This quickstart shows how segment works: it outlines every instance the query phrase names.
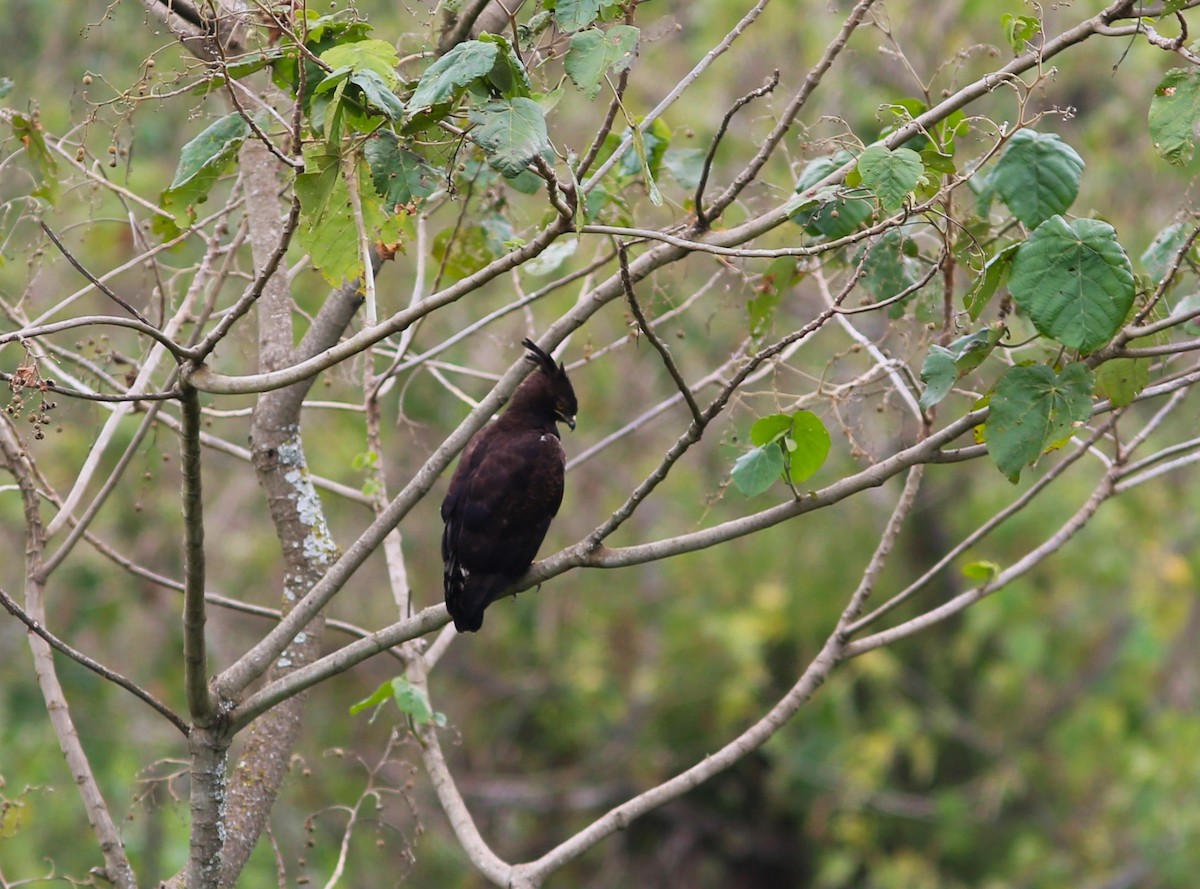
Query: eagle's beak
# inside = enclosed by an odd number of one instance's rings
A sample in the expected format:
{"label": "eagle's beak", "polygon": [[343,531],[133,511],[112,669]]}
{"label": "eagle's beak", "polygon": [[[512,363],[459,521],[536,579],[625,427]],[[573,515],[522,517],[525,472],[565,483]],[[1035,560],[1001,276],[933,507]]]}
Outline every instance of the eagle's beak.
{"label": "eagle's beak", "polygon": [[561,416],[561,418],[568,426],[571,431],[574,431],[576,427],[576,421],[574,416]]}

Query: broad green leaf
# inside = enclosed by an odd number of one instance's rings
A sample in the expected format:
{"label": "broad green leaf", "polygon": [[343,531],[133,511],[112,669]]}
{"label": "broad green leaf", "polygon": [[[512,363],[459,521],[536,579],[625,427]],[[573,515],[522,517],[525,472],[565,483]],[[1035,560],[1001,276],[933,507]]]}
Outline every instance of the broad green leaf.
{"label": "broad green leaf", "polygon": [[807,479],[821,467],[827,458],[831,445],[831,438],[821,419],[815,414],[806,410],[799,410],[793,416],[790,438],[796,447],[789,449],[789,478],[794,483],[799,483]]}
{"label": "broad green leaf", "polygon": [[1000,573],[1000,567],[997,563],[987,560],[979,560],[968,563],[962,567],[962,574],[969,579],[985,583],[991,580]]}
{"label": "broad green leaf", "polygon": [[918,402],[923,409],[928,409],[941,401],[950,391],[957,380],[978,367],[992,351],[1002,335],[1003,328],[998,324],[957,339],[945,347],[935,344],[930,346],[930,351],[923,365],[920,376],[926,387]]}
{"label": "broad green leaf", "polygon": [[[807,204],[792,215],[792,221],[802,226],[811,235],[824,237],[828,240],[835,240],[851,234],[872,216],[874,208],[870,200],[847,197],[845,187],[835,187],[815,196],[813,204]],[[834,156],[818,158],[805,165],[795,189],[796,194],[801,194],[852,159],[848,152],[840,152]]]}
{"label": "broad green leaf", "polygon": [[574,255],[580,242],[575,238],[570,238],[553,243],[538,255],[521,266],[521,272],[537,276],[550,274],[558,269],[562,263]]}
{"label": "broad green leaf", "polygon": [[919,404],[922,409],[927,410],[940,402],[950,392],[958,378],[958,372],[953,355],[947,348],[933,344],[922,366],[920,378],[926,387],[919,400]]}
{"label": "broad green leaf", "polygon": [[[1200,310],[1200,294],[1193,293],[1185,296],[1176,304],[1174,312],[1181,315],[1189,315]],[[1184,332],[1191,336],[1200,335],[1200,320],[1194,317],[1184,324]]]}
{"label": "broad green leaf", "polygon": [[1140,257],[1143,266],[1157,285],[1167,274],[1176,255],[1187,241],[1190,234],[1189,227],[1182,223],[1178,222],[1169,225],[1160,231]]}
{"label": "broad green leaf", "polygon": [[770,443],[777,441],[785,435],[790,433],[793,425],[793,419],[791,415],[779,413],[765,416],[760,418],[753,423],[750,430],[750,438],[752,443],[757,446],[764,446]]}
{"label": "broad green leaf", "polygon": [[389,700],[394,701],[400,711],[411,718],[415,724],[420,725],[432,722],[443,727],[446,723],[445,715],[434,711],[424,690],[417,687],[401,676],[382,683],[369,697],[353,704],[350,708],[350,712],[355,715],[369,708],[376,708],[376,713],[372,715],[372,721],[378,713],[378,709]]}
{"label": "broad green leaf", "polygon": [[1113,405],[1119,407],[1131,404],[1150,381],[1150,367],[1151,363],[1149,359],[1117,358],[1105,362],[1095,371],[1095,384],[1096,394],[1109,399]]}
{"label": "broad green leaf", "polygon": [[232,113],[216,121],[183,147],[179,163],[172,184],[160,195],[160,206],[172,214],[180,227],[186,227],[194,216],[194,205],[202,203],[215,183],[231,165],[238,150],[251,131],[247,122],[239,113]]}
{"label": "broad green leaf", "polygon": [[738,490],[747,497],[754,496],[768,489],[779,479],[784,467],[784,457],[778,444],[770,444],[763,447],[757,447],[739,457],[732,470],[731,477]]}
{"label": "broad green leaf", "polygon": [[614,25],[605,32],[595,27],[572,34],[564,61],[565,70],[572,83],[590,99],[595,97],[601,88],[604,76],[610,69],[618,73],[629,67],[636,55],[640,32],[638,28],[627,25]]}
{"label": "broad green leaf", "polygon": [[397,79],[396,70],[399,60],[395,47],[390,43],[377,39],[368,39],[349,43],[340,43],[321,53],[319,58],[333,69],[347,67],[354,72],[365,71],[372,71],[388,86],[395,84]]}
{"label": "broad green leaf", "polygon": [[1041,31],[1041,21],[1035,17],[1026,15],[1016,15],[1005,13],[1000,17],[1006,40],[1015,55],[1024,52],[1028,43]]}
{"label": "broad green leaf", "polygon": [[527,97],[531,95],[532,85],[525,67],[506,38],[500,35],[485,33],[479,36],[480,42],[491,43],[498,47],[496,60],[488,75],[488,82],[505,98]]}
{"label": "broad green leaf", "polygon": [[602,79],[607,67],[603,32],[598,29],[591,28],[575,33],[570,37],[564,63],[565,70],[573,84],[590,99],[594,98],[600,90]]}
{"label": "broad green leaf", "polygon": [[905,255],[905,239],[899,230],[891,229],[876,238],[865,248],[867,253],[863,260],[861,251],[855,259],[863,262],[862,287],[877,301],[883,301],[892,297],[916,282],[917,278],[915,271]]}
{"label": "broad green leaf", "polygon": [[1055,216],[1040,225],[1017,251],[1009,278],[1009,291],[1016,302],[1029,316],[1039,333],[1086,354],[1104,344],[1117,332],[1131,308],[1135,294],[1132,267],[1111,226],[1099,220],[1083,218],[1070,223],[1060,216]]}
{"label": "broad green leaf", "polygon": [[492,103],[470,112],[469,117],[478,126],[471,131],[471,137],[483,150],[490,164],[504,175],[516,177],[536,157],[549,155],[551,151],[544,115],[539,105],[531,99],[519,97],[508,101]]}
{"label": "broad green leaf", "polygon": [[409,115],[415,114],[438,105],[449,103],[458,98],[472,82],[487,75],[492,71],[499,53],[499,47],[494,43],[473,40],[460,43],[435,62],[425,71],[408,103]]}
{"label": "broad green leaf", "polygon": [[[305,150],[306,172],[297,178],[295,189],[301,204],[301,219],[296,234],[297,243],[308,252],[313,265],[333,287],[362,275],[363,270],[358,225],[353,213],[340,157],[323,144]],[[359,163],[355,168],[365,233],[369,240],[389,242],[399,240],[400,216],[390,217],[384,212],[382,200],[371,186],[368,165]]]}
{"label": "broad green leaf", "polygon": [[26,155],[32,163],[35,178],[38,184],[32,193],[36,197],[42,198],[52,205],[56,203],[60,193],[57,164],[45,141],[42,126],[39,120],[20,114],[14,114],[11,119],[12,130],[24,147]]}
{"label": "broad green leaf", "polygon": [[1011,244],[996,253],[985,265],[983,274],[979,276],[964,297],[964,304],[972,321],[977,320],[998,289],[1007,278],[1013,261],[1020,244]]}
{"label": "broad green leaf", "polygon": [[1069,438],[1076,426],[1087,421],[1091,417],[1093,381],[1091,370],[1081,363],[1069,364],[1059,375],[1047,365],[1021,366],[1010,368],[1000,380],[990,401],[990,413],[985,425],[988,450],[1000,471],[1015,484],[1023,467],[1034,462],[1046,449],[1059,445]]}
{"label": "broad green leaf", "polygon": [[443,265],[445,275],[449,281],[459,280],[472,274],[485,266],[500,255],[493,245],[486,230],[480,225],[471,225],[459,230],[456,236],[453,228],[444,229],[436,235],[431,246],[431,252],[435,259]]}
{"label": "broad green leaf", "polygon": [[307,220],[310,225],[320,225],[325,219],[330,199],[339,183],[341,174],[341,155],[326,145],[320,144],[305,149],[304,153],[305,171],[297,176],[295,186],[296,195],[300,201],[302,221]]}
{"label": "broad green leaf", "polygon": [[1193,68],[1169,70],[1156,88],[1149,108],[1148,125],[1156,153],[1171,164],[1179,166],[1185,165],[1191,161],[1194,151],[1195,130],[1200,117],[1200,72]]}
{"label": "broad green leaf", "polygon": [[670,148],[663,154],[662,165],[682,188],[692,190],[698,186],[703,169],[704,160],[707,154],[706,150],[697,148]]}
{"label": "broad green leaf", "polygon": [[1017,218],[1029,228],[1034,228],[1047,219],[1068,209],[1077,195],[1084,162],[1077,152],[1054,134],[1042,134],[1025,128],[1014,134],[989,179],[989,183]]}
{"label": "broad green leaf", "polygon": [[589,26],[597,19],[600,10],[601,0],[558,0],[554,9],[556,25],[565,33],[573,33]]}
{"label": "broad green leaf", "polygon": [[878,197],[885,211],[891,213],[903,206],[904,200],[916,187],[925,170],[919,153],[907,148],[900,148],[892,151],[881,145],[873,145],[865,150],[858,158],[858,171],[861,177],[862,186]]}
{"label": "broad green leaf", "polygon": [[445,718],[440,714],[434,712],[425,691],[413,685],[404,677],[397,677],[391,681],[393,697],[400,711],[411,717],[415,723],[419,725],[434,722],[440,725],[444,724]]}
{"label": "broad green leaf", "polygon": [[432,193],[438,185],[439,173],[418,155],[402,147],[394,134],[384,130],[367,140],[364,149],[364,154],[369,164],[376,193],[383,198],[385,207],[390,210],[419,201]]}
{"label": "broad green leaf", "polygon": [[372,70],[363,70],[350,74],[349,81],[360,89],[368,105],[382,113],[394,122],[400,121],[404,113],[404,106],[402,102],[389,87],[385,80]]}
{"label": "broad green leaf", "polygon": [[801,275],[795,257],[781,257],[772,261],[763,275],[756,289],[756,295],[748,301],[748,324],[750,335],[756,340],[760,339],[769,332],[777,308],[785,291],[789,289],[800,279]]}

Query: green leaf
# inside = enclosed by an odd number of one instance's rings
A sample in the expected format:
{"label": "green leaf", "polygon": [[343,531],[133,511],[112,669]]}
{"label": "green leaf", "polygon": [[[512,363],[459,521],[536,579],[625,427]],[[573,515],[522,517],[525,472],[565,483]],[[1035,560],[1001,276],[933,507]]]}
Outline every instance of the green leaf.
{"label": "green leaf", "polygon": [[565,33],[572,33],[588,27],[597,19],[600,10],[601,0],[558,0],[554,9],[556,25]]}
{"label": "green leaf", "polygon": [[864,260],[860,251],[855,261],[863,260],[862,286],[876,301],[884,301],[896,295],[916,282],[917,278],[915,271],[905,254],[905,240],[899,229],[889,229],[864,248],[867,252]]}
{"label": "green leaf", "polygon": [[[871,201],[858,198],[848,198],[844,187],[834,187],[816,194],[813,204],[807,204],[792,215],[792,221],[804,227],[808,234],[834,240],[851,234],[872,216],[874,209]],[[801,174],[795,190],[800,195],[853,158],[848,152],[840,152],[833,156],[818,158],[807,164]]]}
{"label": "green leaf", "polygon": [[400,121],[404,113],[404,106],[402,102],[390,88],[388,84],[376,72],[369,70],[363,70],[350,75],[349,81],[359,88],[367,104],[372,108],[382,113],[394,122]]}
{"label": "green leaf", "polygon": [[1093,377],[1086,365],[1077,362],[1069,365],[1059,375],[1047,365],[1021,366],[1010,368],[1000,380],[990,401],[990,412],[986,424],[986,438],[989,452],[1000,471],[1015,484],[1023,467],[1034,462],[1044,450],[1059,445],[1073,433],[1075,427],[1091,418]]}
{"label": "green leaf", "polygon": [[307,221],[310,226],[321,225],[326,219],[327,209],[331,198],[340,181],[341,155],[326,145],[320,144],[306,149],[304,153],[305,171],[297,176],[295,187],[296,195],[300,201],[302,222]]}
{"label": "green leaf", "polygon": [[698,186],[703,170],[703,166],[707,153],[704,149],[694,148],[670,148],[663,154],[662,165],[681,187],[692,191]]}
{"label": "green leaf", "polygon": [[506,38],[498,34],[484,33],[479,36],[479,41],[496,45],[498,49],[496,60],[488,75],[488,82],[505,98],[530,97],[532,89],[532,84],[524,65]]}
{"label": "green leaf", "polygon": [[948,349],[933,343],[923,364],[919,377],[926,385],[925,391],[920,395],[919,405],[922,409],[927,410],[940,402],[950,392],[958,378],[958,372],[953,355]]}
{"label": "green leaf", "polygon": [[404,677],[396,677],[383,683],[367,698],[353,704],[350,708],[350,712],[355,715],[369,708],[376,708],[376,714],[372,714],[372,721],[378,713],[378,709],[390,699],[394,701],[401,712],[412,719],[415,724],[420,725],[432,722],[439,726],[447,724],[445,714],[433,711],[426,692],[411,683]]}
{"label": "green leaf", "polygon": [[319,58],[332,69],[347,67],[353,72],[370,71],[377,75],[379,79],[389,86],[396,83],[397,77],[395,70],[399,62],[398,54],[393,44],[377,39],[369,39],[348,43],[340,43],[321,53]]}
{"label": "green leaf", "polygon": [[1115,230],[1105,222],[1085,218],[1069,223],[1060,216],[1055,216],[1040,225],[1017,251],[1010,275],[1009,290],[1017,304],[1028,314],[1038,332],[1082,353],[1090,353],[1110,339],[1125,320],[1135,296],[1134,279],[1130,261],[1116,238]]}
{"label": "green leaf", "polygon": [[52,205],[56,203],[60,193],[57,164],[45,141],[41,123],[35,117],[31,118],[21,114],[14,114],[11,119],[12,130],[24,147],[26,154],[33,166],[35,180],[38,184],[32,193],[36,197],[42,198]]}
{"label": "green leaf", "polygon": [[232,113],[216,121],[183,147],[180,160],[172,184],[160,195],[160,206],[172,214],[180,227],[187,227],[194,216],[193,206],[204,201],[214,184],[229,168],[242,144],[251,131],[248,122],[238,113]]}
{"label": "green leaf", "polygon": [[460,280],[474,273],[485,266],[499,255],[494,248],[485,229],[480,225],[470,225],[460,230],[456,237],[453,229],[445,229],[436,235],[431,246],[431,252],[437,261],[444,264],[444,271],[448,281]]}
{"label": "green leaf", "polygon": [[762,493],[778,480],[784,468],[783,454],[778,444],[771,444],[763,447],[757,447],[739,457],[732,470],[731,476],[735,485],[742,494],[748,497]]}
{"label": "green leaf", "polygon": [[878,197],[885,211],[891,213],[903,206],[904,200],[918,185],[924,172],[924,166],[919,153],[907,148],[900,148],[892,151],[881,145],[872,145],[859,156],[857,167],[863,186]]}
{"label": "green leaf", "polygon": [[444,722],[444,716],[440,721],[436,718],[441,714],[435,714],[425,691],[413,685],[404,677],[396,677],[391,682],[393,697],[401,712],[411,717],[415,723],[419,725],[431,722]]}
{"label": "green leaf", "polygon": [[1169,225],[1160,231],[1140,257],[1141,263],[1157,285],[1167,274],[1176,255],[1188,240],[1190,231],[1184,223],[1178,222]]}
{"label": "green leaf", "polygon": [[969,563],[963,566],[962,571],[963,575],[969,579],[980,582],[985,583],[991,580],[1000,573],[1000,567],[996,562],[985,560],[978,560]]}
{"label": "green leaf", "polygon": [[435,62],[425,71],[408,103],[408,113],[412,115],[439,105],[450,103],[459,97],[471,83],[487,75],[493,70],[500,48],[494,43],[473,40],[460,43]]}
{"label": "green leaf", "polygon": [[220,71],[204,78],[189,91],[194,95],[206,95],[225,85],[228,79],[239,80],[269,66],[281,66],[287,63],[294,71],[297,55],[296,47],[273,47],[268,49],[247,54],[222,65]]}
{"label": "green leaf", "polygon": [[1121,407],[1132,403],[1137,396],[1150,381],[1150,367],[1151,363],[1149,359],[1116,358],[1105,362],[1095,371],[1095,384],[1096,394],[1109,399],[1115,407]]}
{"label": "green leaf", "polygon": [[376,708],[387,702],[392,696],[391,679],[384,682],[369,696],[351,705],[349,711],[352,715],[356,715],[367,709]]}
{"label": "green leaf", "polygon": [[1016,56],[1025,50],[1026,46],[1035,36],[1041,32],[1041,21],[1035,17],[1026,15],[1014,15],[1006,13],[1000,17],[1006,40]]}
{"label": "green leaf", "polygon": [[[313,265],[333,287],[362,275],[363,270],[358,226],[351,207],[347,185],[342,170],[342,158],[324,142],[305,149],[306,172],[297,177],[295,188],[301,204],[301,218],[296,234],[297,244],[308,252]],[[400,217],[390,217],[384,212],[382,200],[371,186],[367,164],[355,164],[364,229],[368,239],[389,242],[399,239]]]}
{"label": "green leaf", "polygon": [[831,438],[822,420],[815,414],[806,410],[799,410],[793,416],[790,438],[796,447],[789,449],[789,478],[794,483],[799,483],[809,478],[824,464],[831,446]]}
{"label": "green leaf", "polygon": [[781,257],[772,261],[764,273],[756,290],[756,295],[748,301],[748,310],[749,334],[756,340],[760,339],[769,332],[778,306],[785,291],[789,289],[802,277],[794,257]]}
{"label": "green leaf", "polygon": [[978,367],[992,351],[1002,335],[1003,327],[998,324],[957,339],[945,347],[933,344],[920,372],[920,379],[927,384],[920,398],[919,403],[923,409],[928,409],[941,401],[950,391],[957,380]]}
{"label": "green leaf", "polygon": [[985,265],[983,275],[979,276],[964,297],[964,304],[972,321],[977,321],[983,310],[990,301],[999,287],[1007,280],[1012,262],[1021,244],[1011,244],[996,253]]}
{"label": "green leaf", "polygon": [[1195,132],[1200,115],[1200,72],[1192,68],[1169,70],[1156,88],[1149,108],[1148,125],[1155,149],[1158,155],[1173,165],[1182,166],[1190,162],[1193,156]]}
{"label": "green leaf", "polygon": [[753,423],[750,430],[750,439],[755,446],[764,446],[780,439],[792,431],[793,419],[791,415],[779,413],[765,416],[760,418]]}
{"label": "green leaf", "polygon": [[538,255],[521,266],[521,271],[528,274],[538,276],[550,274],[557,270],[566,260],[575,254],[579,245],[578,239],[572,238],[554,242]]}
{"label": "green leaf", "polygon": [[595,98],[601,88],[605,74],[611,69],[619,73],[631,65],[636,55],[640,32],[638,28],[627,25],[614,25],[605,32],[594,27],[572,34],[564,61],[565,70],[574,85],[589,99]]}
{"label": "green leaf", "polygon": [[539,105],[530,98],[519,97],[505,102],[492,103],[470,112],[469,118],[479,126],[471,132],[471,138],[483,149],[490,165],[506,176],[518,176],[535,157],[550,155],[551,149],[543,113]]}
{"label": "green leaf", "polygon": [[370,167],[374,189],[383,199],[385,206],[390,210],[419,201],[427,197],[435,190],[440,174],[418,155],[408,149],[402,148],[398,139],[393,133],[383,130],[365,142],[364,153]]}
{"label": "green leaf", "polygon": [[[1200,310],[1200,294],[1194,293],[1185,296],[1179,300],[1175,307],[1175,313],[1182,315],[1187,315]],[[1184,324],[1184,332],[1192,336],[1200,335],[1200,319],[1194,317]]]}
{"label": "green leaf", "polygon": [[1054,134],[1043,134],[1025,128],[1014,134],[989,179],[989,184],[1019,220],[1031,229],[1045,220],[1068,209],[1077,195],[1084,163],[1076,151]]}

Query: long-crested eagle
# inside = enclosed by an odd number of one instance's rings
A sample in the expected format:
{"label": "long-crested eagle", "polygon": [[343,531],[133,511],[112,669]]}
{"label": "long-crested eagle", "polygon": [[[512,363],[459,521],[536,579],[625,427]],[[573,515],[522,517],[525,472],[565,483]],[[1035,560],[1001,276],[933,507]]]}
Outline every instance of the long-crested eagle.
{"label": "long-crested eagle", "polygon": [[481,628],[485,608],[504,593],[530,566],[563,499],[565,456],[557,426],[559,420],[574,430],[577,399],[564,368],[529,339],[525,338],[526,358],[537,366],[516,389],[504,413],[481,429],[468,444],[453,475],[440,513],[445,524],[442,540],[445,602],[458,632],[474,632]]}

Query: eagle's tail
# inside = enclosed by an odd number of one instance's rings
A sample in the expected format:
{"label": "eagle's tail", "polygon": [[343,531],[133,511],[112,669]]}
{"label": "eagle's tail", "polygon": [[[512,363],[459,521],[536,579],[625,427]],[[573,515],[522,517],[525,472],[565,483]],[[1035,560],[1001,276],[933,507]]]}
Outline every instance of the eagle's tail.
{"label": "eagle's tail", "polygon": [[484,609],[504,592],[511,582],[505,575],[469,573],[459,565],[452,563],[446,567],[444,578],[445,601],[457,631],[461,633],[478,631],[482,627]]}

